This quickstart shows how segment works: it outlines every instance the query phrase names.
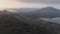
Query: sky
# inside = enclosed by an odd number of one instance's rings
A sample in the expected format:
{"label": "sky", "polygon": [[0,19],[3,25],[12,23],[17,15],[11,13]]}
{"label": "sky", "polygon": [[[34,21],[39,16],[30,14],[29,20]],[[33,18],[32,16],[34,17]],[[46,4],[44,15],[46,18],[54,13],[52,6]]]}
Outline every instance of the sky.
{"label": "sky", "polygon": [[0,8],[42,8],[50,6],[60,9],[60,0],[0,0]]}

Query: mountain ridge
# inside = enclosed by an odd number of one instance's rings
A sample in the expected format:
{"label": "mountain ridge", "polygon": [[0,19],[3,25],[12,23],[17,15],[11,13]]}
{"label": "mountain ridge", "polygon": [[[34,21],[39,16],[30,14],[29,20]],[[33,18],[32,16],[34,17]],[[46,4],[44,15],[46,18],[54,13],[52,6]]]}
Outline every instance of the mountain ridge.
{"label": "mountain ridge", "polygon": [[38,17],[60,17],[60,10],[53,7],[47,7],[45,8],[40,9],[33,11],[29,12],[28,16],[29,15],[32,15]]}

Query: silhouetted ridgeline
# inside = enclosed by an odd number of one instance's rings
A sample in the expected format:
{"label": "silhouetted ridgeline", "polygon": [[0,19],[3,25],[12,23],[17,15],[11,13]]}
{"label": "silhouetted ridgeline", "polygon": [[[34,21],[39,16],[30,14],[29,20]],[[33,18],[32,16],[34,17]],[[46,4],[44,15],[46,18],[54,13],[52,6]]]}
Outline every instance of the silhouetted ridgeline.
{"label": "silhouetted ridgeline", "polygon": [[29,18],[25,16],[24,16],[21,14],[9,12],[5,10],[6,11],[0,11],[0,34],[60,34],[59,31],[60,33],[60,26],[59,28],[60,25],[56,24],[46,23],[48,22],[45,23],[41,23],[44,21],[42,20],[38,20],[37,22],[37,18],[29,17]]}

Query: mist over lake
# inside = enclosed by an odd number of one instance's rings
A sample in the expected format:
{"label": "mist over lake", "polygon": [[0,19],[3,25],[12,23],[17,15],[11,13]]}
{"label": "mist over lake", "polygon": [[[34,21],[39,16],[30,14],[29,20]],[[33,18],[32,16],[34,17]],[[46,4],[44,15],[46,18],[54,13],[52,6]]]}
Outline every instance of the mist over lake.
{"label": "mist over lake", "polygon": [[60,24],[60,17],[55,17],[57,18],[39,18],[41,19],[48,22],[51,22]]}

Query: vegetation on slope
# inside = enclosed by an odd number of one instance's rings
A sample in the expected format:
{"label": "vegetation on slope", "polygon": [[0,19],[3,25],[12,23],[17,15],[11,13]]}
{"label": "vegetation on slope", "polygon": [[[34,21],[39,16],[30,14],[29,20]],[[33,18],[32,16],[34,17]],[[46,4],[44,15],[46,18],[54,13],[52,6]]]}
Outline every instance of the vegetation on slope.
{"label": "vegetation on slope", "polygon": [[42,21],[37,21],[37,18],[27,17],[20,14],[16,13],[9,12],[5,10],[6,11],[1,11],[0,14],[0,34],[52,34],[53,33],[53,29],[50,25],[44,24],[43,25]]}

